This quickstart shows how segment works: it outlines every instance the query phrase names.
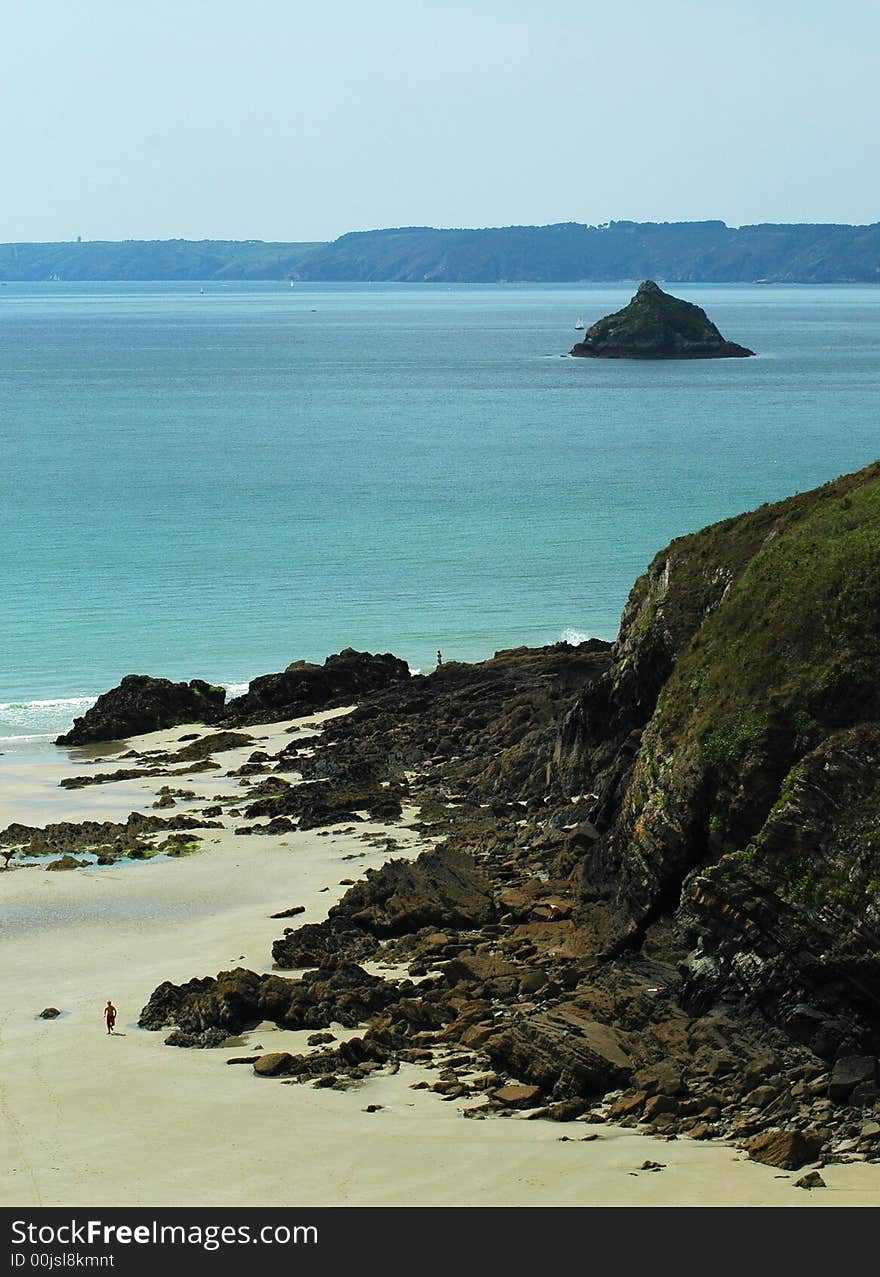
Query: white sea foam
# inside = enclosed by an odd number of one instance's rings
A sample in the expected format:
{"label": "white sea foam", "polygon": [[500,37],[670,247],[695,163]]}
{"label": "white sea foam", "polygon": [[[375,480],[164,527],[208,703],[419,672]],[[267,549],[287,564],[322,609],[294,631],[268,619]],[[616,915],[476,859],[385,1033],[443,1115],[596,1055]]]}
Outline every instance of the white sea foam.
{"label": "white sea foam", "polygon": [[0,736],[0,744],[9,743],[19,744],[24,743],[44,742],[54,740],[57,733],[52,731],[51,733],[26,734],[6,735]]}
{"label": "white sea foam", "polygon": [[0,731],[4,740],[42,739],[51,738],[70,727],[74,718],[83,715],[97,699],[95,695],[47,698],[27,701],[12,701],[0,703]]}
{"label": "white sea foam", "polygon": [[591,635],[569,627],[563,630],[561,634],[561,640],[572,645],[578,645],[590,639]]}
{"label": "white sea foam", "polygon": [[[25,700],[12,700],[0,703],[0,741],[32,741],[52,739],[60,733],[69,730],[75,718],[82,716],[96,703],[98,693],[88,695],[62,696]],[[221,683],[229,699],[247,693],[249,684],[245,682]]]}
{"label": "white sea foam", "polygon": [[87,696],[65,697],[26,701],[13,701],[0,703],[0,713],[24,711],[48,711],[59,708],[68,708],[87,707],[93,704],[98,697],[95,695]]}

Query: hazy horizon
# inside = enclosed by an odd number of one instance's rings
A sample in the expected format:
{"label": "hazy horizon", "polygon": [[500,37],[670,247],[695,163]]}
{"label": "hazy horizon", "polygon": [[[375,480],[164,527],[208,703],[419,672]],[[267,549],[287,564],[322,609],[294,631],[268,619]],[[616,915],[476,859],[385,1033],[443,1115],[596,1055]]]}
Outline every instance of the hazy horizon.
{"label": "hazy horizon", "polygon": [[734,12],[713,10],[694,0],[621,0],[613,12],[582,7],[550,20],[524,0],[447,0],[375,0],[370,6],[342,0],[326,12],[287,0],[253,0],[245,12],[234,0],[157,0],[137,9],[106,0],[46,0],[39,6],[16,6],[6,19],[4,76],[0,99],[8,121],[3,163],[8,196],[0,216],[1,242],[247,239],[288,242],[331,240],[348,231],[410,226],[471,228],[575,222],[724,220],[732,227],[758,223],[873,224],[880,214],[880,178],[873,163],[880,12],[874,0],[841,0],[832,12],[817,0],[740,0]]}

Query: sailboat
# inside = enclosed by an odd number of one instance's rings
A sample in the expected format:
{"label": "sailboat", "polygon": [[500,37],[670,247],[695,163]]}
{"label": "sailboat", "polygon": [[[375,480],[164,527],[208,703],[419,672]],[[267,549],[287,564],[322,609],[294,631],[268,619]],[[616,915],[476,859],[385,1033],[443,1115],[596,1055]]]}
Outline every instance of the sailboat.
{"label": "sailboat", "polygon": [[585,327],[583,322],[582,317],[578,316],[575,326],[575,330],[579,331],[583,331]]}

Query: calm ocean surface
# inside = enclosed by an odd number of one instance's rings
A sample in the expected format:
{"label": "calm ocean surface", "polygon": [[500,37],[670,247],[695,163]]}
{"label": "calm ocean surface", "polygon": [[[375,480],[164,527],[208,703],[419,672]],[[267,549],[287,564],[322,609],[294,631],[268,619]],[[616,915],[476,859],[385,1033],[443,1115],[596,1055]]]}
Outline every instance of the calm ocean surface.
{"label": "calm ocean surface", "polygon": [[725,335],[760,352],[755,360],[627,364],[562,358],[575,339],[575,318],[590,322],[628,301],[633,285],[516,286],[204,284],[45,284],[0,287],[0,488],[3,516],[0,675],[0,738],[31,736],[63,730],[94,696],[132,671],[237,684],[301,658],[320,660],[345,646],[396,653],[416,668],[431,666],[438,646],[446,658],[479,659],[499,648],[585,635],[613,638],[629,588],[654,554],[672,537],[857,468],[880,456],[880,290],[863,287],[669,286],[672,292],[703,305]]}

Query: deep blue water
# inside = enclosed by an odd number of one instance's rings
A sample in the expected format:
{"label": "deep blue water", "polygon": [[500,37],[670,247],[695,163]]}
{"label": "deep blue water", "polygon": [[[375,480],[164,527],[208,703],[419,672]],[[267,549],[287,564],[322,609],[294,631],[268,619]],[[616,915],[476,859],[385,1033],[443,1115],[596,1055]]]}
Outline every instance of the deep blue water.
{"label": "deep blue water", "polygon": [[588,323],[629,300],[633,285],[513,286],[204,284],[92,285],[48,283],[0,287],[0,487],[3,521],[0,736],[57,731],[93,696],[133,671],[238,684],[299,658],[320,659],[344,646],[395,652],[416,667],[430,666],[438,646],[447,658],[479,659],[506,645],[551,643],[567,633],[613,637],[629,587],[654,554],[672,537],[859,467],[880,455],[880,290],[863,287],[673,286],[670,290],[705,307],[725,335],[760,352],[757,359],[662,364],[560,359],[575,339],[575,317]]}

